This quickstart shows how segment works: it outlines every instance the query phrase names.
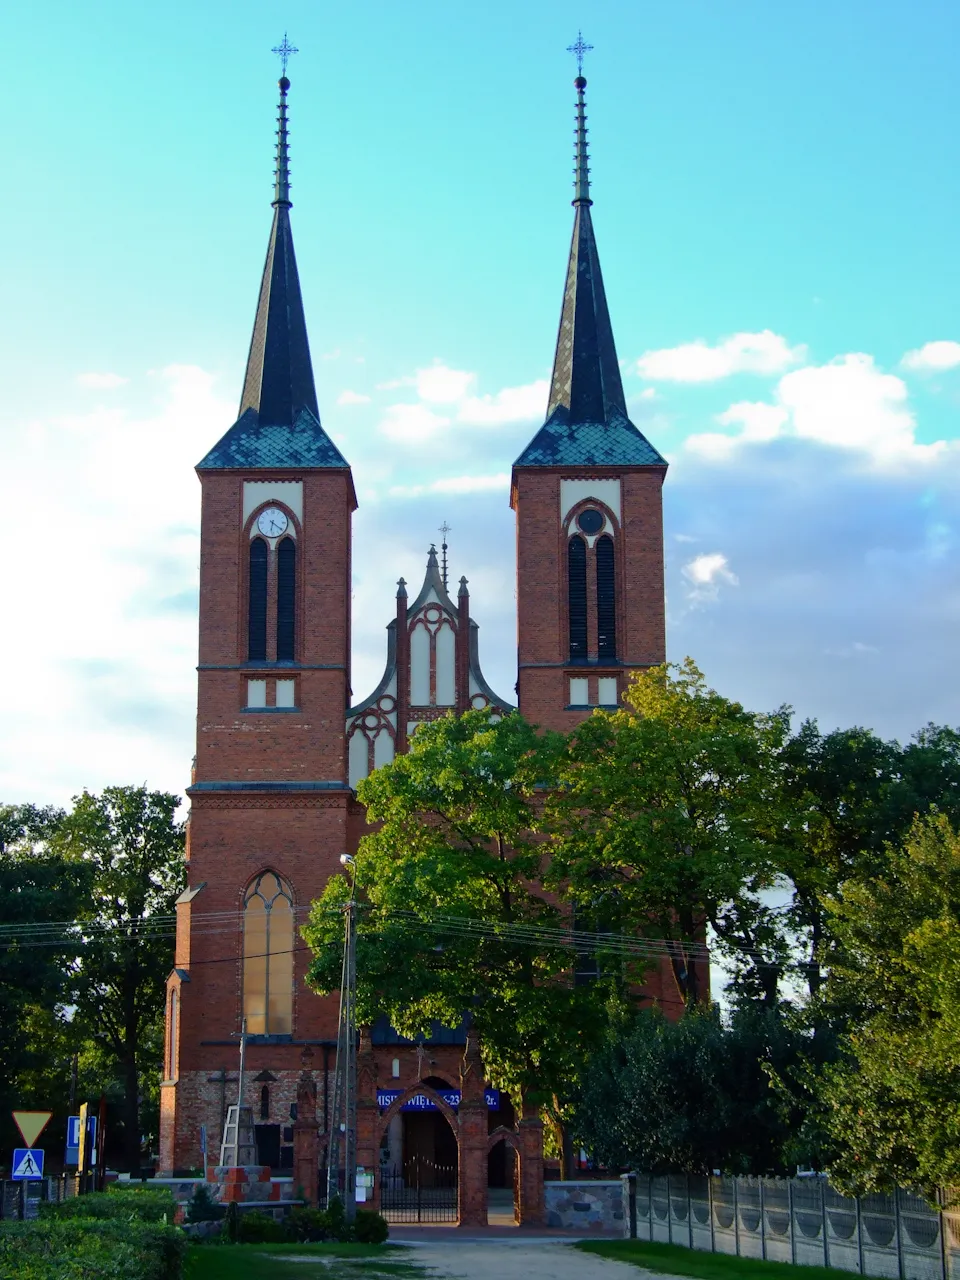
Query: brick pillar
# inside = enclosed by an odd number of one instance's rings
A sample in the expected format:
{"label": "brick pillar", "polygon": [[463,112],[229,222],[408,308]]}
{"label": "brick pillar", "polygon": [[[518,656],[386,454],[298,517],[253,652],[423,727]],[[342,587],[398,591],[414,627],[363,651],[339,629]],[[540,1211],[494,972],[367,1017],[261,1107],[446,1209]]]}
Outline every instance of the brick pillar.
{"label": "brick pillar", "polygon": [[518,1143],[520,1155],[520,1177],[519,1222],[520,1226],[542,1226],[545,1222],[545,1203],[543,1169],[543,1124],[536,1109],[525,1102],[522,1109],[523,1117],[517,1127]]}
{"label": "brick pillar", "polygon": [[317,1117],[317,1087],[310,1068],[312,1051],[308,1045],[301,1056],[303,1066],[297,1083],[297,1117],[294,1123],[294,1183],[309,1206],[316,1207],[318,1199],[319,1167],[319,1139]]}
{"label": "brick pillar", "polygon": [[461,1064],[461,1102],[459,1110],[459,1134],[458,1223],[460,1227],[487,1227],[487,1159],[488,1117],[484,1088],[484,1077],[478,1039],[472,1029],[468,1034],[464,1055]]}
{"label": "brick pillar", "polygon": [[374,1185],[372,1191],[368,1190],[368,1198],[363,1207],[378,1210],[380,1194],[379,1179],[379,1127],[380,1113],[377,1105],[376,1090],[377,1065],[373,1050],[369,1027],[361,1028],[359,1049],[357,1057],[357,1164],[374,1175]]}

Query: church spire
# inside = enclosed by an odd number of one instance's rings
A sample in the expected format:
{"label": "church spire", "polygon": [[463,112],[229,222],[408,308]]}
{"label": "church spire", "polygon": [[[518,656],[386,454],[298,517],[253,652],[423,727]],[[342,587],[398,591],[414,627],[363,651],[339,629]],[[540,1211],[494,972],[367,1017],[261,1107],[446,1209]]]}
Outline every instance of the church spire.
{"label": "church spire", "polygon": [[583,55],[591,49],[579,32],[577,42],[568,49],[577,57],[578,73],[574,83],[577,94],[575,122],[574,221],[549,397],[546,421],[515,463],[516,467],[568,465],[664,465],[664,460],[629,419],[592,222],[585,91],[588,83],[582,74]]}
{"label": "church spire", "polygon": [[240,415],[253,408],[261,425],[292,426],[305,408],[319,421],[319,416],[305,320],[290,223],[290,192],[287,94],[291,83],[284,73],[279,82],[280,97],[278,105],[274,213],[240,407]]}
{"label": "church spire", "polygon": [[592,223],[587,140],[585,92],[587,81],[581,74],[574,81],[577,92],[574,199],[575,219],[551,386],[548,417],[560,406],[568,409],[571,423],[606,423],[612,412],[627,417],[623,388]]}

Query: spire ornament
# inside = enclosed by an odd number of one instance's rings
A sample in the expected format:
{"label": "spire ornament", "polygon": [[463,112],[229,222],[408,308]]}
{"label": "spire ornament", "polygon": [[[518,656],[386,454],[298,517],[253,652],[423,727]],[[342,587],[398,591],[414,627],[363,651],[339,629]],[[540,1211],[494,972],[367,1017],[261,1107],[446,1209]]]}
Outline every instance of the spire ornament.
{"label": "spire ornament", "polygon": [[448,589],[448,568],[447,555],[448,551],[447,534],[452,531],[452,527],[445,521],[438,531],[441,532],[443,539],[441,546],[442,555],[441,572],[444,588]]}
{"label": "spire ornament", "polygon": [[288,126],[288,116],[287,93],[290,87],[290,80],[284,74],[278,82],[280,93],[277,120],[277,143],[275,173],[275,193],[273,207],[291,207],[290,196]]}
{"label": "spire ornament", "polygon": [[583,40],[582,32],[578,30],[577,42],[567,47],[567,51],[575,56],[577,60],[578,73],[578,77],[582,77],[583,62],[585,55],[589,52],[593,51],[594,47]]}
{"label": "spire ornament", "polygon": [[281,58],[281,74],[285,78],[288,60],[293,55],[299,52],[298,48],[289,43],[286,31],[281,43],[270,50]]}

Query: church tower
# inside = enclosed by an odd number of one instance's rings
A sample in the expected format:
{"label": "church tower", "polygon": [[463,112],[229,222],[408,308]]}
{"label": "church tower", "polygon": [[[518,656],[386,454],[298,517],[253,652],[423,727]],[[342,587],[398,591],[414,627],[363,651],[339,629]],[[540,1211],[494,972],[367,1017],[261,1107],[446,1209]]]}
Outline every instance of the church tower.
{"label": "church tower", "polygon": [[327,1045],[336,1038],[337,1002],[315,997],[303,983],[309,956],[297,930],[348,846],[349,791],[345,731],[350,681],[351,515],[357,504],[349,465],[321,427],[291,229],[287,117],[288,78],[280,78],[273,218],[237,421],[197,465],[202,491],[197,740],[188,835],[188,888],[179,899],[175,970],[168,981],[166,1050],[161,1098],[161,1169],[198,1167],[202,1124],[215,1161],[225,1106],[236,1102],[239,1035],[244,1019],[248,1033],[245,1098],[263,1127],[264,1161],[281,1170],[291,1157],[290,1108],[305,1046]]}
{"label": "church tower", "polygon": [[520,710],[531,722],[567,732],[596,706],[616,707],[632,671],[665,662],[665,621],[661,490],[668,463],[629,420],[592,222],[588,159],[584,76],[576,76],[575,216],[546,421],[513,465],[511,497],[517,529],[518,693]]}

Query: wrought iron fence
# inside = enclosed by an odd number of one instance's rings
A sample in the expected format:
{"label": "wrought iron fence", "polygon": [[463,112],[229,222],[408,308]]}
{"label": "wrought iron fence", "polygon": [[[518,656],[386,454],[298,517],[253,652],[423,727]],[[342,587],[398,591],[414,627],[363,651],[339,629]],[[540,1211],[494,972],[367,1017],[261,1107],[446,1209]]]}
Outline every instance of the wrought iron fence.
{"label": "wrought iron fence", "polygon": [[938,1209],[920,1197],[902,1189],[888,1195],[874,1194],[857,1199],[843,1195],[821,1177],[788,1178],[629,1175],[629,1202],[624,1226],[635,1237],[739,1256],[830,1267],[893,1280],[960,1280],[960,1212]]}
{"label": "wrought iron fence", "polygon": [[457,1167],[440,1165],[429,1159],[414,1157],[402,1165],[381,1169],[380,1200],[380,1211],[390,1223],[436,1223],[457,1221]]}

